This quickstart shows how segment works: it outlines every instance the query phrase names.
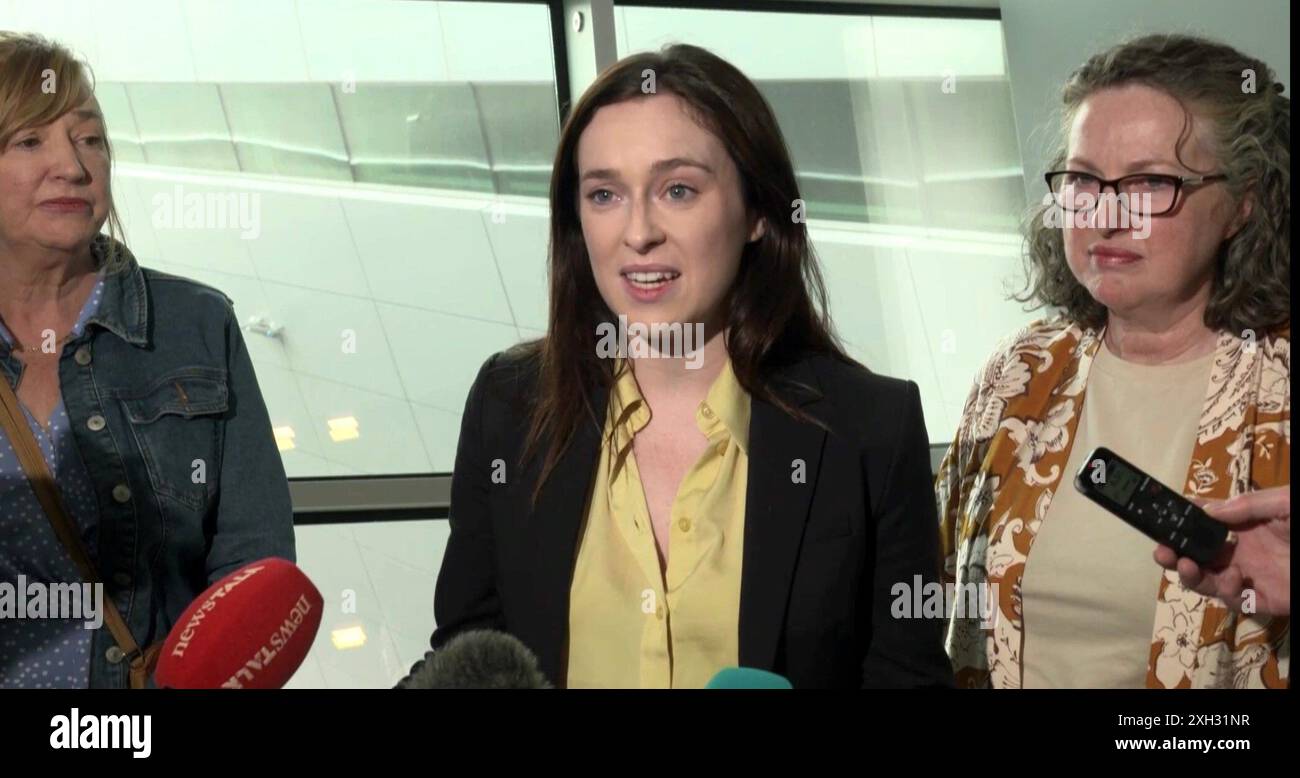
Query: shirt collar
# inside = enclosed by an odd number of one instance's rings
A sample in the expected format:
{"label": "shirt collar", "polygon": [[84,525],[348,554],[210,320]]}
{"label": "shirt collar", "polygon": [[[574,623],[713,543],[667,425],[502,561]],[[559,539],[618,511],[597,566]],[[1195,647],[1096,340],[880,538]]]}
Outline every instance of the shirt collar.
{"label": "shirt collar", "polygon": [[721,431],[735,440],[742,450],[747,454],[750,417],[750,398],[733,372],[732,363],[728,357],[696,414],[697,423],[706,436],[712,438]]}
{"label": "shirt collar", "polygon": [[[99,309],[86,322],[86,326],[97,324],[133,345],[143,346],[148,343],[149,302],[146,291],[143,271],[130,251],[121,242],[116,242],[118,268],[105,273]],[[92,244],[97,266],[104,266],[110,238],[100,234]]]}
{"label": "shirt collar", "polygon": [[633,372],[624,359],[618,358],[615,364],[614,372],[617,377],[612,391],[609,406],[607,431],[611,432],[615,451],[621,453],[631,445],[633,436],[649,422],[650,418],[649,410],[639,390]]}
{"label": "shirt collar", "polygon": [[[729,357],[696,412],[696,422],[702,432],[712,440],[721,434],[732,437],[747,454],[750,414],[750,398],[735,375]],[[611,395],[607,430],[611,431],[616,453],[621,452],[631,444],[633,436],[650,421],[650,411],[639,390],[632,369],[624,367],[625,361],[620,358],[615,365],[616,380]]]}

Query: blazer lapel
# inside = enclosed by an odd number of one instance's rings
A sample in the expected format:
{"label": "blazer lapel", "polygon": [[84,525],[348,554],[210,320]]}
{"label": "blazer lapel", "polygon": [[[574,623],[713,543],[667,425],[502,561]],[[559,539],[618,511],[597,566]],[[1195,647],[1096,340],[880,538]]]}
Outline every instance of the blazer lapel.
{"label": "blazer lapel", "polygon": [[[580,529],[600,447],[600,430],[588,419],[584,418],[567,450],[557,463],[555,469],[539,494],[536,506],[529,514],[526,532],[528,545],[532,550],[531,584],[529,595],[533,600],[531,631],[535,636],[532,646],[537,654],[542,671],[558,686],[564,683],[564,645],[568,624],[569,597]],[[593,407],[603,413],[608,400],[608,389],[600,388],[592,396]]]}
{"label": "blazer lapel", "polygon": [[[739,665],[774,670],[801,538],[809,514],[826,432],[814,424],[795,419],[774,405],[754,398],[752,403],[739,626]],[[784,376],[809,389],[790,388],[780,392],[784,400],[816,417],[815,405],[820,398],[815,375],[807,362],[801,362],[784,371]]]}

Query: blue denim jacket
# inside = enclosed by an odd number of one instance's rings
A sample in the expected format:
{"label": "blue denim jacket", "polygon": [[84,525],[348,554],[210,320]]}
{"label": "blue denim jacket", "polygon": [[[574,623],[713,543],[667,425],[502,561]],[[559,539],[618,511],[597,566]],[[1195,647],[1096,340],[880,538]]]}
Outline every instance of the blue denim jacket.
{"label": "blue denim jacket", "polygon": [[[245,563],[272,556],[295,561],[292,511],[286,477],[254,371],[229,299],[219,291],[196,282],[141,267],[122,245],[117,245],[126,266],[107,275],[100,310],[88,320],[84,333],[65,344],[58,364],[61,391],[76,442],[94,487],[99,509],[98,565],[107,598],[113,598],[141,648],[163,639],[184,610],[208,585]],[[129,668],[106,626],[98,629],[92,641],[90,687],[127,688]],[[23,366],[0,338],[0,367],[12,387],[17,385]],[[107,243],[101,236],[92,248],[101,262]]]}

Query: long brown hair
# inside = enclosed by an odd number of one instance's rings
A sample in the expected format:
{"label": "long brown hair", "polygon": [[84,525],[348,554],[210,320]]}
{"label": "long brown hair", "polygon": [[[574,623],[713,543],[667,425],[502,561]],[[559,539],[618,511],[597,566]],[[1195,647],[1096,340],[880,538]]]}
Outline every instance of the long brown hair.
{"label": "long brown hair", "polygon": [[604,71],[581,97],[564,124],[554,162],[550,188],[549,307],[547,335],[511,350],[539,372],[522,459],[534,457],[546,440],[546,455],[532,496],[534,501],[585,417],[598,427],[606,409],[593,408],[593,387],[613,387],[615,361],[598,356],[598,324],[617,320],[599,293],[591,268],[579,217],[577,151],[580,136],[601,107],[647,96],[667,92],[679,98],[700,126],[715,135],[730,152],[741,179],[743,197],[751,215],[767,220],[764,236],[744,247],[738,274],[726,300],[726,346],[736,378],[747,392],[798,418],[814,420],[778,397],[771,384],[771,372],[810,353],[822,353],[852,363],[834,334],[827,310],[825,287],[802,220],[794,218],[799,195],[793,166],[772,110],[754,84],[731,64],[702,48],[681,44],[627,57]]}
{"label": "long brown hair", "polygon": [[[1206,327],[1234,332],[1268,329],[1290,319],[1290,100],[1282,94],[1283,87],[1267,64],[1220,43],[1187,35],[1156,34],[1135,38],[1094,55],[1073,73],[1062,90],[1062,117],[1050,170],[1062,168],[1066,155],[1066,133],[1085,98],[1102,89],[1134,83],[1156,88],[1175,98],[1184,107],[1184,128],[1174,147],[1178,159],[1191,134],[1193,111],[1208,123],[1210,143],[1233,198],[1252,197],[1253,207],[1244,227],[1220,246],[1211,296],[1203,316]],[[1049,226],[1043,215],[1055,207],[1048,202],[1031,207],[1025,220],[1028,285],[1017,301],[1063,309],[1067,316],[1086,327],[1100,327],[1106,320],[1107,311],[1072,274],[1067,263],[1061,227]]]}

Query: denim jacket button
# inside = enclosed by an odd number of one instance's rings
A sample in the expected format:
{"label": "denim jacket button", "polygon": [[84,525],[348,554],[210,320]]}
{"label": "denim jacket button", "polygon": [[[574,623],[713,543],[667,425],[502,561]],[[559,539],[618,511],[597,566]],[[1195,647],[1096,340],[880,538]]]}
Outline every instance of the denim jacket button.
{"label": "denim jacket button", "polygon": [[88,429],[94,432],[102,431],[106,425],[106,421],[102,415],[95,414],[88,418],[87,425]]}
{"label": "denim jacket button", "polygon": [[123,572],[119,572],[113,575],[113,581],[119,586],[125,588],[130,586],[132,582],[130,574]]}
{"label": "denim jacket button", "polygon": [[119,663],[124,659],[125,655],[121,648],[115,645],[107,649],[105,656],[108,662],[115,665]]}
{"label": "denim jacket button", "polygon": [[119,503],[127,503],[131,498],[131,489],[125,484],[117,484],[112,491],[112,496],[115,501]]}
{"label": "denim jacket button", "polygon": [[92,360],[92,356],[89,347],[83,346],[76,350],[74,357],[76,363],[81,366],[89,365]]}

